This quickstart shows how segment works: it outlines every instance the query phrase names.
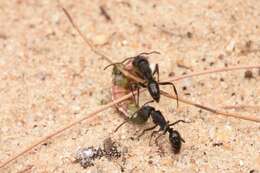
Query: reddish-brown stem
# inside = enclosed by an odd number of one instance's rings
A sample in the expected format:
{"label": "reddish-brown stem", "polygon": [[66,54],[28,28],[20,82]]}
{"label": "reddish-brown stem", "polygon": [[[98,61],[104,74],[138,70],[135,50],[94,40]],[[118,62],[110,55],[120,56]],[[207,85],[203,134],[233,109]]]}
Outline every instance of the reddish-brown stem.
{"label": "reddish-brown stem", "polygon": [[[179,101],[187,104],[192,105],[199,108],[209,111],[216,114],[232,117],[242,119],[256,122],[260,122],[260,117],[256,115],[241,115],[233,113],[229,113],[224,111],[218,110],[214,108],[212,108],[208,106],[196,103],[193,102],[179,97]],[[161,91],[164,96],[171,98],[176,99],[176,97],[167,93],[168,92],[162,91]]]}
{"label": "reddish-brown stem", "polygon": [[176,81],[181,80],[185,78],[188,78],[196,76],[205,75],[212,73],[222,72],[238,70],[245,69],[247,69],[260,68],[260,65],[248,65],[246,66],[237,66],[221,68],[216,69],[212,69],[204,71],[198,72],[193,73],[181,76],[174,77],[166,79],[165,81]]}
{"label": "reddish-brown stem", "polygon": [[[113,64],[114,62],[107,56],[99,50],[96,50],[96,49],[90,41],[91,40],[88,40],[80,30],[79,28],[74,22],[72,18],[66,9],[60,5],[65,14],[74,28],[79,34],[84,41],[91,50],[91,51],[105,59],[108,63]],[[129,77],[138,82],[143,82],[141,83],[145,82],[141,79],[133,75],[125,70],[119,66],[117,68],[125,75]]]}
{"label": "reddish-brown stem", "polygon": [[24,154],[28,152],[35,147],[41,144],[47,140],[53,137],[70,128],[83,121],[88,120],[88,122],[89,122],[95,118],[95,115],[107,109],[112,106],[125,100],[131,97],[132,95],[132,93],[131,93],[127,95],[126,95],[121,98],[109,103],[98,108],[94,111],[90,113],[84,117],[69,124],[64,127],[63,127],[59,129],[55,132],[51,134],[50,134],[43,138],[38,141],[26,149],[18,154],[12,157],[0,165],[0,169],[1,168],[13,161]]}
{"label": "reddish-brown stem", "polygon": [[260,111],[260,106],[254,105],[227,105],[223,106],[220,106],[221,108],[226,109],[254,109],[258,110],[259,109]]}

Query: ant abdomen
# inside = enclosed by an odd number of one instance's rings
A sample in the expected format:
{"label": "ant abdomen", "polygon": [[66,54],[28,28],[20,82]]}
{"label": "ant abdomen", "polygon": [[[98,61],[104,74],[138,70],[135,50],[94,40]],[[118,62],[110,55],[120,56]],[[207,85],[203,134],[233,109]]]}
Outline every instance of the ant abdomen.
{"label": "ant abdomen", "polygon": [[150,83],[149,81],[147,87],[150,94],[154,100],[158,103],[160,100],[160,91],[158,83],[155,81],[151,81]]}
{"label": "ant abdomen", "polygon": [[182,144],[182,142],[186,143],[185,142],[182,138],[179,132],[175,130],[169,129],[169,138],[172,148],[173,152],[176,154],[178,154],[180,151]]}
{"label": "ant abdomen", "polygon": [[133,123],[139,124],[143,124],[148,121],[149,118],[151,113],[154,109],[153,107],[149,106],[142,106],[138,111],[136,114],[136,116],[134,116],[131,118],[130,118]]}

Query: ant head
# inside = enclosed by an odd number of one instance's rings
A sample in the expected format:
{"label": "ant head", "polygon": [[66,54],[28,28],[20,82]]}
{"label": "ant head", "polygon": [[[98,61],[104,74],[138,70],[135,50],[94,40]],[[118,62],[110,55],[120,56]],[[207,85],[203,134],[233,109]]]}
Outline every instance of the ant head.
{"label": "ant head", "polygon": [[138,64],[142,61],[147,61],[147,59],[148,57],[144,55],[156,54],[160,54],[160,52],[156,51],[153,51],[149,52],[143,52],[132,58],[134,58],[133,64],[134,66]]}
{"label": "ant head", "polygon": [[182,142],[185,143],[184,139],[183,139],[178,131],[174,130],[172,130],[171,128],[168,130],[169,134],[169,139],[174,153],[177,154],[179,153],[182,145]]}
{"label": "ant head", "polygon": [[136,67],[141,63],[139,62],[146,61],[147,61],[147,57],[140,55],[136,55],[138,56],[135,56],[132,63],[134,67]]}
{"label": "ant head", "polygon": [[158,103],[160,100],[160,91],[158,83],[154,80],[150,81],[149,80],[147,87],[150,94],[154,100]]}

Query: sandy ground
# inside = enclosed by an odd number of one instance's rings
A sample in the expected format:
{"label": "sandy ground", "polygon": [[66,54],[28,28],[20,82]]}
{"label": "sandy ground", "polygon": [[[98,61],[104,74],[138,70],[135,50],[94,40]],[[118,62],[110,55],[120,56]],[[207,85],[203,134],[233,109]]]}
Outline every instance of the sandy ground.
{"label": "sandy ground", "polygon": [[[71,25],[56,1],[14,0],[10,1],[0,0],[0,118],[0,164],[48,134],[69,123],[84,116],[110,100],[111,74],[109,70],[104,72],[103,67],[108,63],[92,52],[83,42]],[[212,68],[240,65],[260,64],[260,0],[224,0],[220,1],[178,0],[135,0],[97,1],[65,0],[60,2],[67,8],[82,31],[98,48],[117,61],[141,52],[155,50],[160,51],[161,55],[151,56],[151,62],[159,63],[161,79],[167,78],[170,74],[181,75]],[[182,119],[193,122],[189,124],[180,124],[175,127],[186,141],[179,155],[172,154],[167,136],[163,137],[159,147],[153,144],[149,147],[149,132],[139,140],[131,140],[135,133],[152,125],[152,121],[141,127],[130,124],[125,125],[116,133],[112,132],[123,120],[113,108],[100,113],[98,118],[90,123],[82,123],[39,146],[0,170],[2,172],[120,172],[121,170],[117,163],[105,159],[97,160],[94,167],[85,170],[78,164],[72,164],[73,155],[79,147],[100,146],[105,138],[110,137],[128,150],[125,163],[120,160],[116,161],[123,166],[125,172],[230,172],[256,173],[260,171],[260,125],[253,122],[220,116],[182,103],[176,111],[176,102],[163,97],[159,105],[153,104],[171,121]],[[181,97],[216,107],[227,105],[260,105],[260,72],[255,68],[252,79],[244,79],[245,70],[208,75],[180,81],[175,83]],[[250,114],[259,115],[259,108],[228,110],[241,114]],[[100,12],[100,5],[107,11],[112,20],[107,20]],[[141,99],[149,100],[147,93]],[[189,68],[179,67],[178,63]],[[214,143],[223,143],[215,147]]]}

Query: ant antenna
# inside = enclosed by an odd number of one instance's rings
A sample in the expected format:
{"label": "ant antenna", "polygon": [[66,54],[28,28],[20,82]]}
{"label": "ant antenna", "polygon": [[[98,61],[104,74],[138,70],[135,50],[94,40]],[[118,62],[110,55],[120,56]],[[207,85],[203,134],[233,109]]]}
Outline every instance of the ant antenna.
{"label": "ant antenna", "polygon": [[118,64],[122,64],[131,59],[136,58],[134,57],[127,57],[129,58],[125,58],[123,61],[116,63],[114,63],[110,64],[104,68],[105,71],[108,67],[113,66]]}
{"label": "ant antenna", "polygon": [[143,55],[157,54],[160,54],[160,52],[156,51],[153,51],[149,52],[143,52],[139,54],[138,55],[138,56]]}
{"label": "ant antenna", "polygon": [[128,119],[119,125],[114,131],[114,133],[118,131],[118,129],[126,123],[130,121],[130,118]]}
{"label": "ant antenna", "polygon": [[154,100],[150,100],[152,101],[149,101],[143,104],[143,106],[144,106],[150,103],[154,102]]}
{"label": "ant antenna", "polygon": [[[109,64],[109,65],[104,68],[105,71],[108,67],[113,66],[118,64],[122,64],[131,59],[133,59],[137,56],[134,57],[129,57],[120,62],[116,63]],[[160,54],[160,52],[156,51],[152,51],[150,52],[143,52],[137,55],[138,56],[143,55],[158,54]]]}
{"label": "ant antenna", "polygon": [[[121,127],[126,123],[132,120],[130,119],[142,108],[140,108],[134,112],[130,117],[118,126],[114,131],[115,132],[117,132],[119,129]],[[150,103],[154,102],[154,100],[150,100],[152,101],[149,101],[145,103],[144,104],[142,107]]]}
{"label": "ant antenna", "polygon": [[125,124],[126,123],[130,121],[131,119],[140,109],[139,109],[133,113],[130,117],[118,126],[114,131],[115,132],[117,132],[119,128]]}
{"label": "ant antenna", "polygon": [[107,65],[104,69],[105,71],[108,67],[112,66],[116,66],[114,65],[122,64],[120,62],[118,63],[114,63]]}

